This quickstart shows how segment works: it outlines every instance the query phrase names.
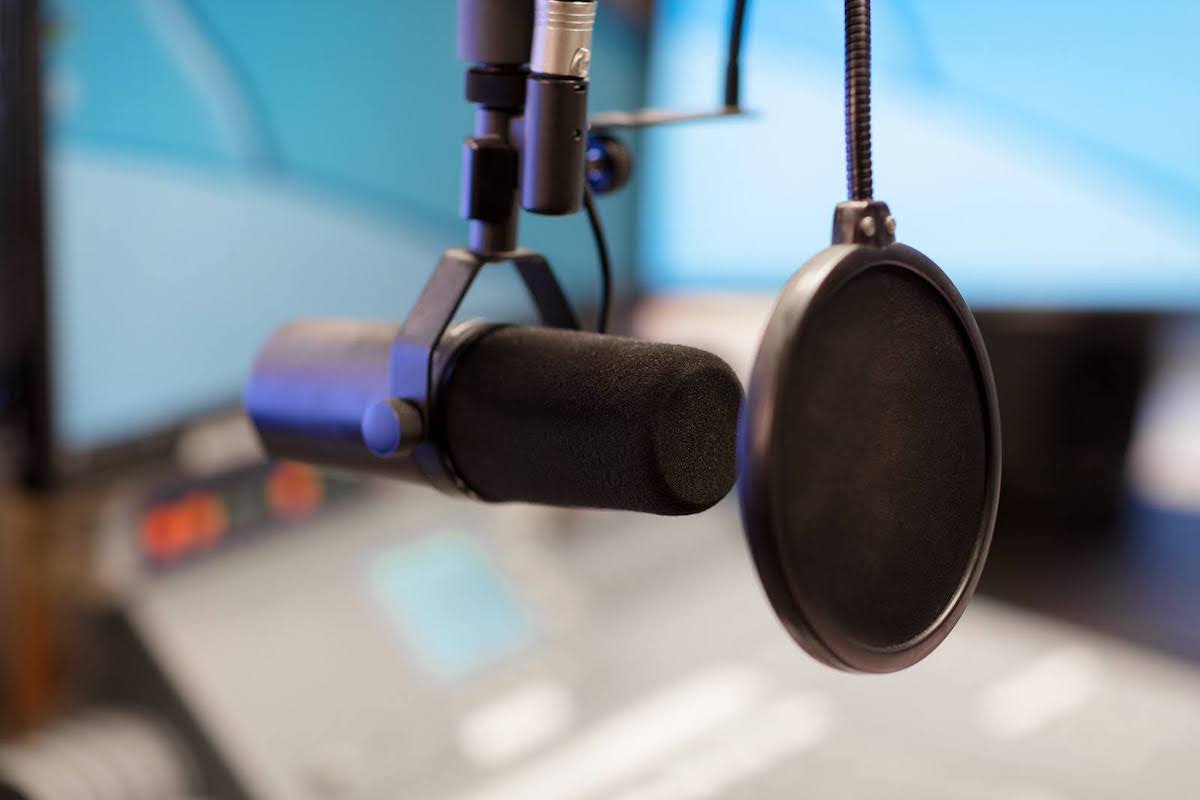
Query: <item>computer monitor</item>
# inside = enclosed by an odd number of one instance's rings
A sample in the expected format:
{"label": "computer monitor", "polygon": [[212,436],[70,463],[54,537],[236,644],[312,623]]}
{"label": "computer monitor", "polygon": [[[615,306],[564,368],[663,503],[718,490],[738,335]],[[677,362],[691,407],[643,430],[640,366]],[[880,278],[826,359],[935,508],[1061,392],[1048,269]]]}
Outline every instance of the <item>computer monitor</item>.
{"label": "computer monitor", "polygon": [[[1124,0],[1098,0],[1085,6],[1029,0],[949,3],[932,0],[890,0],[873,3],[875,195],[889,203],[899,222],[898,236],[937,260],[976,308],[1191,309],[1200,304],[1200,51],[1180,43],[1180,32],[1200,27],[1200,4],[1185,0],[1147,4]],[[776,290],[806,258],[829,244],[833,204],[845,197],[843,103],[843,9],[840,1],[752,3],[742,67],[749,118],[704,126],[665,128],[649,135],[642,179],[641,280],[650,291]],[[728,0],[661,0],[654,29],[649,97],[652,106],[706,108],[715,102],[727,39]]]}
{"label": "computer monitor", "polygon": [[[466,244],[466,227],[458,214],[462,141],[472,128],[472,109],[463,97],[463,64],[456,59],[454,3],[252,4],[178,0],[115,4],[105,0],[57,0],[42,3],[44,128],[45,258],[27,258],[22,269],[43,272],[47,369],[43,408],[46,442],[30,444],[29,457],[52,460],[42,473],[97,463],[208,411],[235,406],[255,353],[271,332],[289,319],[309,316],[402,320],[445,248]],[[625,15],[606,14],[597,33],[593,102],[604,108],[635,106],[641,103],[644,30]],[[598,280],[586,221],[527,219],[521,243],[548,253],[575,304],[584,312],[593,304]],[[468,299],[466,314],[520,320],[532,312],[510,269],[486,272]],[[617,265],[630,264],[632,197],[605,203]]]}

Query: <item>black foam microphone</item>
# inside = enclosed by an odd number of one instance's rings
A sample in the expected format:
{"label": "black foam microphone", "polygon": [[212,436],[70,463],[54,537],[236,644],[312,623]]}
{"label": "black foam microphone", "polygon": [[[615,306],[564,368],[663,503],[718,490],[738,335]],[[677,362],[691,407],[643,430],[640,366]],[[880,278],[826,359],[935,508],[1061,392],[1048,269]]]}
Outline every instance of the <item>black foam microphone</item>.
{"label": "black foam microphone", "polygon": [[731,490],[736,476],[736,428],[742,388],[731,368],[713,354],[692,348],[554,328],[465,324],[447,333],[433,360],[433,396],[423,410],[393,398],[392,387],[418,374],[388,375],[396,368],[410,373],[423,368],[395,357],[405,344],[399,326],[368,323],[295,322],[277,333],[262,350],[246,393],[246,406],[267,449],[273,456],[387,474],[495,502],[520,501],[559,506],[602,508],[675,515],[695,513],[711,507]]}
{"label": "black foam microphone", "polygon": [[741,387],[731,368],[713,354],[692,348],[589,333],[520,326],[506,326],[487,329],[461,351],[452,367],[444,395],[443,420],[447,451],[459,475],[484,500],[521,500],[559,506],[587,506],[675,515],[699,512],[715,504],[732,488],[736,475],[735,442]]}

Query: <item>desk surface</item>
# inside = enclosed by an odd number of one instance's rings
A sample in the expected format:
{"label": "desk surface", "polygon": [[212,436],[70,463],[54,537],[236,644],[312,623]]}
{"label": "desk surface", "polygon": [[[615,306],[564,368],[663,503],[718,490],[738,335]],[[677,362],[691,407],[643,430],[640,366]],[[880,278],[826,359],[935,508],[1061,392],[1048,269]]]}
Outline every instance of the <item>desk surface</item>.
{"label": "desk surface", "polygon": [[391,486],[303,528],[265,537],[172,575],[146,576],[130,595],[129,617],[240,776],[262,798],[522,798],[657,800],[804,796],[1045,800],[1196,797],[1200,781],[1200,670],[1191,665],[985,598],[976,602],[942,649],[912,670],[888,677],[848,676],[815,664],[794,647],[769,611],[744,548],[735,509],[729,502],[700,517],[672,519],[477,506]]}

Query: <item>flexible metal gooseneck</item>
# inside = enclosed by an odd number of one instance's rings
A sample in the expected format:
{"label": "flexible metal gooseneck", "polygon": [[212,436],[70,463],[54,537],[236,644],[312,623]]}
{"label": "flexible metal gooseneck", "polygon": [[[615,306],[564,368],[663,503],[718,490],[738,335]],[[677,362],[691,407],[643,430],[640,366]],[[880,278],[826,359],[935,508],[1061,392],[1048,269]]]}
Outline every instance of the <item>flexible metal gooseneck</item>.
{"label": "flexible metal gooseneck", "polygon": [[873,200],[871,128],[871,0],[845,0],[845,117],[848,197],[852,200]]}

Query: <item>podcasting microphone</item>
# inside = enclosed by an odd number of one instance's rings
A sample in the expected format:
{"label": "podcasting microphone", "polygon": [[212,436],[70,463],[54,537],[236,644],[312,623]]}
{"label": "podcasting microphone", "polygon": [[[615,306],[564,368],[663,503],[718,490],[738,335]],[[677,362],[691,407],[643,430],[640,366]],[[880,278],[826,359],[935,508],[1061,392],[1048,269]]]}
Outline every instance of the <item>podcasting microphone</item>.
{"label": "podcasting microphone", "polygon": [[[424,363],[402,358],[406,342],[403,326],[358,322],[295,322],[275,334],[261,351],[246,392],[245,403],[265,447],[273,456],[375,473],[434,485],[448,492],[494,502],[519,501],[555,506],[605,508],[678,516],[706,510],[730,492],[736,476],[735,443],[741,385],[729,366],[712,354],[692,348],[556,328],[465,323],[447,331],[433,357],[432,400],[421,410],[409,399],[393,399],[392,384],[422,383]],[[407,371],[392,379],[392,369]]]}
{"label": "podcasting microphone", "polygon": [[[583,332],[546,258],[517,246],[517,204],[542,215],[577,212],[584,194],[588,80],[596,0],[459,0],[458,55],[469,64],[465,95],[476,107],[476,130],[464,149],[463,214],[470,222],[470,249],[447,250],[402,326],[333,321],[297,322],[282,329],[262,348],[245,392],[245,406],[269,455],[371,472],[431,485],[445,492],[495,502],[513,501],[679,515],[706,510],[730,492],[736,478],[736,427],[742,392],[734,372],[716,356],[695,349]],[[449,324],[479,272],[503,263],[514,265],[541,317],[542,327]]]}

